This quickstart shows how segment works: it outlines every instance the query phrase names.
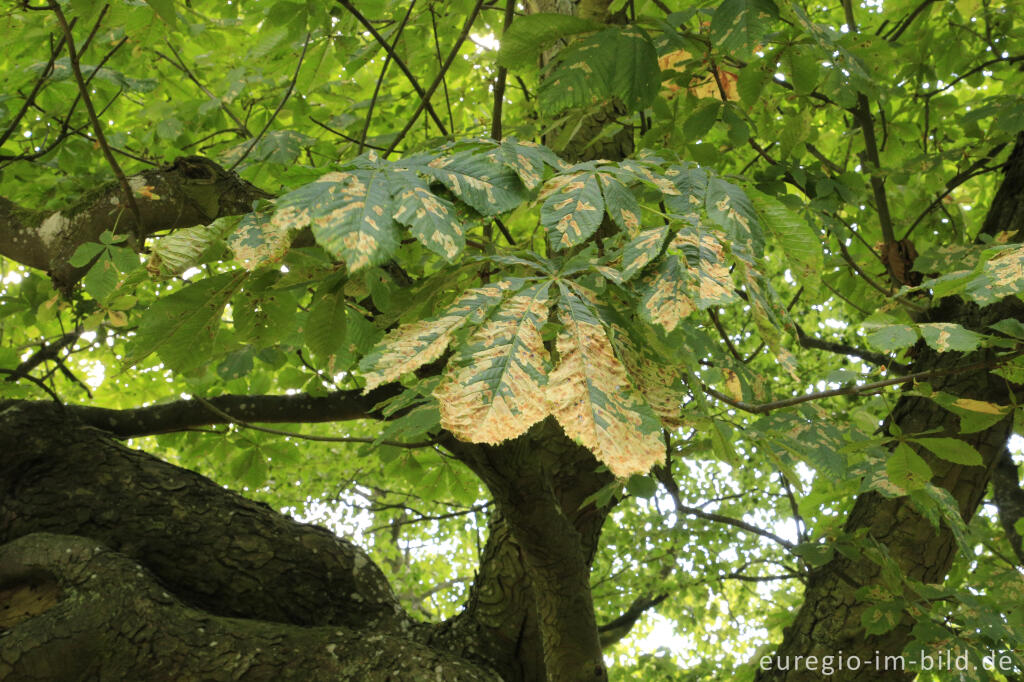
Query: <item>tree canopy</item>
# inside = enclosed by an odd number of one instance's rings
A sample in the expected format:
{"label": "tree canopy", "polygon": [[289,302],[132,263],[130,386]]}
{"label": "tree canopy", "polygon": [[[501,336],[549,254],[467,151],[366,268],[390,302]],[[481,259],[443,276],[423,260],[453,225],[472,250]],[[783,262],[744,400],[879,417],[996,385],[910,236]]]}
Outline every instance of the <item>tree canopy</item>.
{"label": "tree canopy", "polygon": [[1024,381],[1024,8],[1009,0],[663,2],[659,0],[233,1],[22,0],[0,11],[8,46],[0,56],[0,678],[9,679],[811,680],[818,679],[1019,679],[1024,672],[1024,495],[1010,441],[1024,415],[1015,398]]}

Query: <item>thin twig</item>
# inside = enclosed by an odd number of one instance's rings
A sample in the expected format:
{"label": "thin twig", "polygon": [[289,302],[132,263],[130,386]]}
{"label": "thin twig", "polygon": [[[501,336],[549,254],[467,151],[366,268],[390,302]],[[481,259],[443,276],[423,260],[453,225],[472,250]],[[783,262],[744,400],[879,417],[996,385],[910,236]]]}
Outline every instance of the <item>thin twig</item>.
{"label": "thin twig", "polygon": [[[491,137],[499,141],[502,137],[502,124],[503,102],[507,81],[508,70],[504,67],[499,65],[494,84],[494,103],[492,108]],[[516,0],[507,0],[503,20],[503,35],[508,32],[514,17]]]}
{"label": "thin twig", "polygon": [[997,169],[1001,166],[988,167],[984,165],[999,154],[1007,144],[1003,143],[995,147],[984,156],[974,162],[966,169],[947,181],[944,191],[937,196],[918,216],[904,234],[903,239],[907,239],[922,220],[951,193],[958,187],[974,177]]}
{"label": "thin twig", "polygon": [[[54,391],[45,384],[42,380],[30,375],[25,375],[18,378],[27,380],[34,384],[49,395],[56,404],[64,405],[63,403]],[[7,374],[13,374],[14,370],[0,368],[0,373]]]}
{"label": "thin twig", "polygon": [[[405,63],[366,17],[354,7],[350,0],[337,0],[337,2],[350,12],[367,30],[381,46],[405,75],[422,100],[425,95],[424,91]],[[426,106],[428,113],[434,121],[443,136],[448,137],[449,133],[434,109],[428,102]]]}
{"label": "thin twig", "polygon": [[[433,82],[424,94],[416,110],[402,130],[392,142],[384,154],[385,158],[393,152],[415,124],[420,114],[428,107],[430,98],[443,80],[448,70],[458,54],[461,47],[467,38],[474,22],[485,0],[477,0],[467,19],[448,56],[439,71]],[[344,2],[348,0],[338,0]]]}
{"label": "thin twig", "polygon": [[57,56],[64,47],[65,38],[61,36],[56,46],[51,50],[51,54],[46,65],[41,72],[34,85],[32,90],[26,97],[21,107],[12,120],[10,124],[0,135],[0,147],[5,143],[17,128],[27,111],[31,106],[42,87],[51,74],[56,60]]}
{"label": "thin twig", "polygon": [[908,366],[901,363],[894,362],[885,354],[871,352],[851,345],[820,339],[807,335],[801,327],[797,325],[796,327],[798,342],[804,348],[816,349],[843,355],[856,357],[876,365],[884,366],[897,371],[906,371]]}
{"label": "thin twig", "polygon": [[274,111],[258,134],[252,139],[249,145],[239,158],[229,167],[229,171],[233,170],[244,160],[267,131],[288,100],[295,87],[310,40],[311,34],[307,32],[294,74],[283,97]]}
{"label": "thin twig", "polygon": [[63,32],[71,68],[83,102],[91,122],[97,142],[100,146],[104,156],[115,175],[125,196],[126,202],[134,217],[136,224],[136,233],[141,234],[143,230],[143,224],[140,210],[126,176],[114,156],[109,146],[88,92],[88,88],[82,73],[71,30],[64,14],[56,0],[50,0],[49,5],[57,18]]}
{"label": "thin twig", "polygon": [[[311,116],[309,116],[310,120],[317,125],[334,134],[348,141],[358,145],[360,141],[318,120]],[[386,148],[363,142],[362,145],[369,148],[383,152]]]}
{"label": "thin twig", "polygon": [[409,5],[405,15],[396,30],[390,50],[386,50],[386,57],[372,95],[358,143],[358,154],[362,154],[365,147],[369,146],[375,149],[384,149],[365,144],[377,100],[388,69],[395,53],[395,49],[417,0],[413,0]]}
{"label": "thin twig", "polygon": [[870,383],[811,393],[766,403],[756,404],[736,400],[702,383],[704,392],[734,408],[753,414],[761,414],[807,402],[838,396],[871,393],[888,386],[940,376],[963,373],[996,366],[1021,355],[1024,351],[1018,351],[1004,357],[989,361],[982,361],[958,367],[932,369]]}
{"label": "thin twig", "polygon": [[[435,47],[436,60],[441,63],[441,54],[438,34],[437,31],[436,17],[433,6],[429,6],[429,11],[431,18],[432,30]],[[442,85],[449,122],[450,128],[454,134],[455,126],[448,88],[446,78],[442,80]]]}
{"label": "thin twig", "polygon": [[179,53],[170,42],[166,42],[168,47],[174,55],[177,60],[177,62],[169,58],[158,51],[153,50],[156,55],[164,59],[177,68],[205,94],[210,98],[218,102],[220,107],[231,120],[238,126],[238,130],[242,131],[247,138],[252,136],[244,122],[240,120],[237,116],[224,101],[209,90],[193,73],[188,67]]}
{"label": "thin twig", "polygon": [[788,549],[792,549],[794,544],[778,535],[753,525],[742,520],[711,512],[707,512],[699,508],[688,506],[683,503],[678,485],[667,468],[660,466],[654,469],[655,476],[665,487],[673,501],[676,512],[680,515],[689,515],[709,521],[729,525],[773,541]]}

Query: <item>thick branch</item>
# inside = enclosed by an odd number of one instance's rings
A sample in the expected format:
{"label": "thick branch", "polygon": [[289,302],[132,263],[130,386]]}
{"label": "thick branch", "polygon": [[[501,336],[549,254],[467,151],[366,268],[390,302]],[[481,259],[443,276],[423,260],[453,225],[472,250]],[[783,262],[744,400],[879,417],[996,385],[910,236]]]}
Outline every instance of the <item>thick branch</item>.
{"label": "thick branch", "polygon": [[0,504],[0,544],[37,532],[80,535],[116,549],[142,562],[178,597],[217,615],[245,617],[304,625],[338,624],[353,627],[404,627],[408,622],[382,573],[359,548],[319,527],[301,524],[227,490],[203,477],[123,446],[101,431],[83,425],[54,403],[0,402]]}
{"label": "thick branch", "polygon": [[[81,244],[96,241],[104,231],[117,232],[123,197],[119,184],[115,182],[103,186],[88,195],[71,208],[50,213],[25,209],[0,196],[0,254],[25,265],[48,271],[60,287],[68,289],[84,274],[84,269],[71,267],[67,262]],[[201,156],[179,157],[169,166],[143,171],[127,178],[141,213],[141,237],[162,231],[207,224],[220,217],[250,212],[253,201],[272,196]]]}
{"label": "thick branch", "polygon": [[0,547],[0,595],[6,598],[0,625],[0,678],[27,682],[76,679],[258,681],[262,680],[314,682],[344,680],[398,679],[404,680],[439,679],[458,681],[498,680],[497,676],[447,653],[412,642],[400,632],[368,635],[362,630],[337,625],[314,627],[214,616],[187,606],[166,591],[164,584],[129,557],[83,537],[35,533]]}
{"label": "thick branch", "polygon": [[[582,504],[586,496],[611,480],[608,474],[592,474],[595,464],[592,455],[571,456],[574,447],[550,419],[530,429],[527,434],[500,446],[466,446],[455,449],[456,453],[486,484],[521,550],[527,574],[532,582],[547,675],[549,682],[607,679],[589,585],[589,571],[601,524],[609,510]],[[577,485],[567,486],[563,477],[571,477]]]}
{"label": "thick branch", "polygon": [[388,385],[364,395],[358,390],[340,391],[318,398],[307,394],[281,395],[223,395],[206,400],[215,410],[210,409],[199,400],[182,400],[123,410],[80,405],[66,405],[66,412],[88,425],[107,431],[119,439],[179,431],[189,428],[221,424],[258,422],[273,423],[317,423],[374,417],[373,408],[380,402],[396,395],[402,388],[397,385]]}
{"label": "thick branch", "polygon": [[625,637],[642,616],[650,609],[660,604],[669,596],[666,592],[654,597],[640,596],[635,599],[627,610],[618,617],[599,628],[602,649],[607,649]]}

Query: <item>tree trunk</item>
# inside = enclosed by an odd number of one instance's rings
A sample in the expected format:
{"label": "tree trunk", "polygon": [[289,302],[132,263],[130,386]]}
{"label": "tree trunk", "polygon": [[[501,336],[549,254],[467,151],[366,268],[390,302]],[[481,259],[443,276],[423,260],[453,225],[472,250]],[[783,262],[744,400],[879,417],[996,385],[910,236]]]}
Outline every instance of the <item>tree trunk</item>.
{"label": "tree trunk", "polygon": [[[872,603],[856,596],[861,587],[882,584],[882,567],[864,555],[852,558],[838,556],[815,572],[809,581],[802,606],[770,664],[759,666],[757,680],[809,680],[896,679],[914,676],[909,672],[876,669],[885,656],[900,656],[909,641],[913,621],[907,614],[895,628],[879,636],[867,636],[861,623],[862,614]],[[885,547],[904,577],[928,583],[942,583],[958,551],[951,531],[944,523],[937,533],[931,522],[919,513],[906,497],[887,499],[872,491],[858,498],[844,528],[848,534],[862,532]],[[954,464],[918,449],[934,473],[933,482],[951,492],[965,521],[971,520],[983,496],[991,473],[1010,435],[1013,420],[1008,416],[990,428],[958,437],[974,446],[982,456],[984,465],[971,467]],[[1004,179],[982,228],[983,233],[1024,230],[1024,139],[1022,135],[1008,160]],[[903,396],[887,420],[907,435],[937,429],[946,434],[959,434],[959,418],[927,398]],[[1006,318],[1024,319],[1024,305],[1015,297],[983,309],[959,299],[949,298],[929,313],[927,322],[955,322],[980,332],[995,321]],[[952,374],[932,381],[933,388],[956,396],[1005,405],[1011,404],[1010,387],[1005,379],[984,372]],[[995,357],[991,350],[971,354],[939,353],[919,343],[911,372],[949,368]],[[840,656],[861,661],[860,670],[839,670],[828,677],[820,671],[822,656]],[[816,664],[807,664],[807,656],[817,656]]]}
{"label": "tree trunk", "polygon": [[[220,679],[217,675],[239,674],[248,679],[362,679],[417,679],[409,661],[421,661],[424,670],[445,670],[440,679],[604,679],[588,579],[606,509],[581,503],[610,480],[587,450],[570,442],[553,422],[542,424],[518,441],[493,448],[453,442],[449,445],[488,483],[499,506],[466,608],[455,618],[440,624],[414,623],[399,606],[384,575],[362,550],[318,527],[301,524],[219,486],[205,478],[121,445],[102,430],[82,424],[75,415],[96,416],[90,411],[48,403],[0,402],[0,538],[14,558],[0,565],[0,589],[9,608],[0,610],[0,626],[6,629],[0,656],[21,679],[47,679],[49,661],[71,661],[83,671],[118,670],[110,679]],[[99,643],[80,654],[68,654],[76,638]],[[92,607],[67,602],[88,586]],[[146,637],[122,636],[115,626],[128,622]],[[62,548],[79,548],[68,563],[54,563]],[[44,634],[64,632],[58,622],[79,633],[69,640]],[[45,608],[30,606],[38,593],[50,596]],[[48,679],[77,679],[56,669]],[[145,656],[152,647],[166,652],[155,659]],[[233,650],[246,665],[227,662]],[[205,654],[186,661],[190,648]],[[336,653],[328,660],[321,655],[327,646]],[[130,597],[125,571],[138,598]],[[176,671],[161,678],[154,670]],[[83,584],[82,574],[98,578]]]}

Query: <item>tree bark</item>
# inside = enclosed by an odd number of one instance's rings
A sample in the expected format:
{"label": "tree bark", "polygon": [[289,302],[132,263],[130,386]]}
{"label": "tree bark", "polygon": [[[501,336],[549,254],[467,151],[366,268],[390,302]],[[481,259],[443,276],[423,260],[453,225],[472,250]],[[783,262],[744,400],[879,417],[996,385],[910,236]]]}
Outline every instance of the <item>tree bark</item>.
{"label": "tree bark", "polygon": [[[883,635],[867,636],[860,620],[870,603],[856,595],[863,586],[882,585],[881,566],[863,555],[852,559],[839,555],[814,573],[808,583],[803,604],[769,666],[759,666],[757,680],[809,680],[898,679],[912,677],[914,673],[871,668],[880,657],[901,655],[910,638],[912,619],[905,615],[901,623]],[[942,583],[958,551],[951,531],[944,523],[938,531],[905,497],[887,499],[873,491],[859,496],[844,527],[847,534],[862,532],[885,547],[904,577],[928,583]],[[983,496],[992,471],[1011,433],[1012,421],[1008,416],[986,430],[959,436],[981,453],[984,465],[971,467],[954,464],[918,449],[935,474],[931,482],[950,491],[965,522],[972,518]],[[1006,164],[1005,177],[982,228],[983,233],[1024,230],[1024,136],[1020,137]],[[983,332],[990,324],[1004,318],[1024,319],[1024,305],[1015,296],[985,308],[950,297],[929,313],[927,322],[953,322]],[[887,420],[907,435],[937,429],[945,433],[959,434],[959,418],[927,398],[903,396]],[[988,373],[947,375],[932,382],[933,388],[961,397],[1005,405],[1012,404],[1008,381]],[[920,343],[910,372],[957,366],[995,357],[992,349],[972,354],[939,353]],[[840,656],[857,658],[865,664],[858,670],[840,670],[827,677],[819,668],[808,670],[807,657]],[[799,655],[805,663],[801,669],[796,666]]]}
{"label": "tree bark", "polygon": [[85,537],[35,533],[0,546],[0,592],[5,606],[0,613],[0,679],[44,682],[80,680],[135,680],[187,682],[235,681],[272,682],[293,680],[297,682],[438,679],[470,682],[500,680],[497,675],[448,653],[416,643],[399,630],[353,628],[340,625],[309,627],[259,620],[217,616],[185,605],[133,559]]}
{"label": "tree bark", "polygon": [[[517,442],[491,448],[451,441],[451,449],[477,472],[494,492],[499,511],[491,520],[487,545],[465,609],[453,619],[439,624],[414,623],[399,605],[381,571],[362,550],[320,528],[299,523],[229,491],[196,474],[125,447],[95,425],[142,433],[129,422],[134,412],[105,411],[41,402],[0,402],[0,544],[30,537],[73,536],[142,565],[152,576],[139,583],[141,589],[155,580],[168,592],[173,615],[146,608],[135,616],[158,627],[189,629],[195,617],[225,624],[199,648],[232,640],[237,646],[264,649],[260,637],[306,638],[287,628],[255,632],[236,620],[256,620],[303,628],[335,627],[362,632],[354,639],[380,637],[394,647],[438,653],[438,666],[464,662],[476,674],[497,674],[502,680],[605,679],[588,580],[607,508],[581,503],[612,479],[587,450],[570,442],[553,422],[541,424]],[[104,650],[117,651],[128,661],[140,655],[127,639],[102,640]],[[50,647],[33,635],[29,640],[8,639],[13,657],[34,646]],[[326,631],[307,635],[311,647],[327,646]],[[178,679],[214,679],[188,667]],[[140,667],[128,677],[150,680],[148,669]],[[188,404],[162,416],[179,421]],[[23,577],[11,584],[19,589],[35,584]],[[145,425],[162,431],[163,421],[148,419]],[[120,583],[114,579],[93,590],[113,589]],[[110,611],[108,624],[128,616]],[[49,582],[63,580],[51,566]],[[88,620],[83,629],[108,627]],[[6,626],[16,635],[21,623]],[[322,679],[377,679],[341,676]],[[277,416],[293,418],[288,408]],[[330,641],[349,647],[348,639]],[[309,666],[321,661],[310,654]]]}
{"label": "tree bark", "polygon": [[445,679],[488,680],[502,678],[475,654],[477,642],[449,640],[443,648],[431,644],[431,626],[414,624],[398,604],[383,574],[362,550],[323,529],[299,523],[225,489],[200,476],[125,447],[98,429],[83,425],[56,403],[0,402],[0,541],[5,552],[0,559],[0,679],[334,680],[341,679]]}
{"label": "tree bark", "polygon": [[[0,196],[0,254],[25,265],[47,271],[58,288],[68,291],[88,270],[72,266],[67,262],[81,244],[97,241],[104,231],[116,232],[119,224],[124,225],[133,222],[122,214],[127,211],[119,183],[113,182],[86,193],[72,208],[51,212],[28,210]],[[202,156],[180,157],[168,166],[141,172],[128,178],[142,218],[142,233],[133,235],[138,239],[160,231],[207,224],[218,218],[251,212],[253,201],[272,196]]]}
{"label": "tree bark", "polygon": [[1024,542],[1020,533],[1016,529],[1017,522],[1024,517],[1024,491],[1020,484],[1018,468],[1014,463],[1008,449],[1004,449],[996,464],[992,475],[993,493],[992,498],[998,510],[998,518],[1019,564],[1024,566]]}

